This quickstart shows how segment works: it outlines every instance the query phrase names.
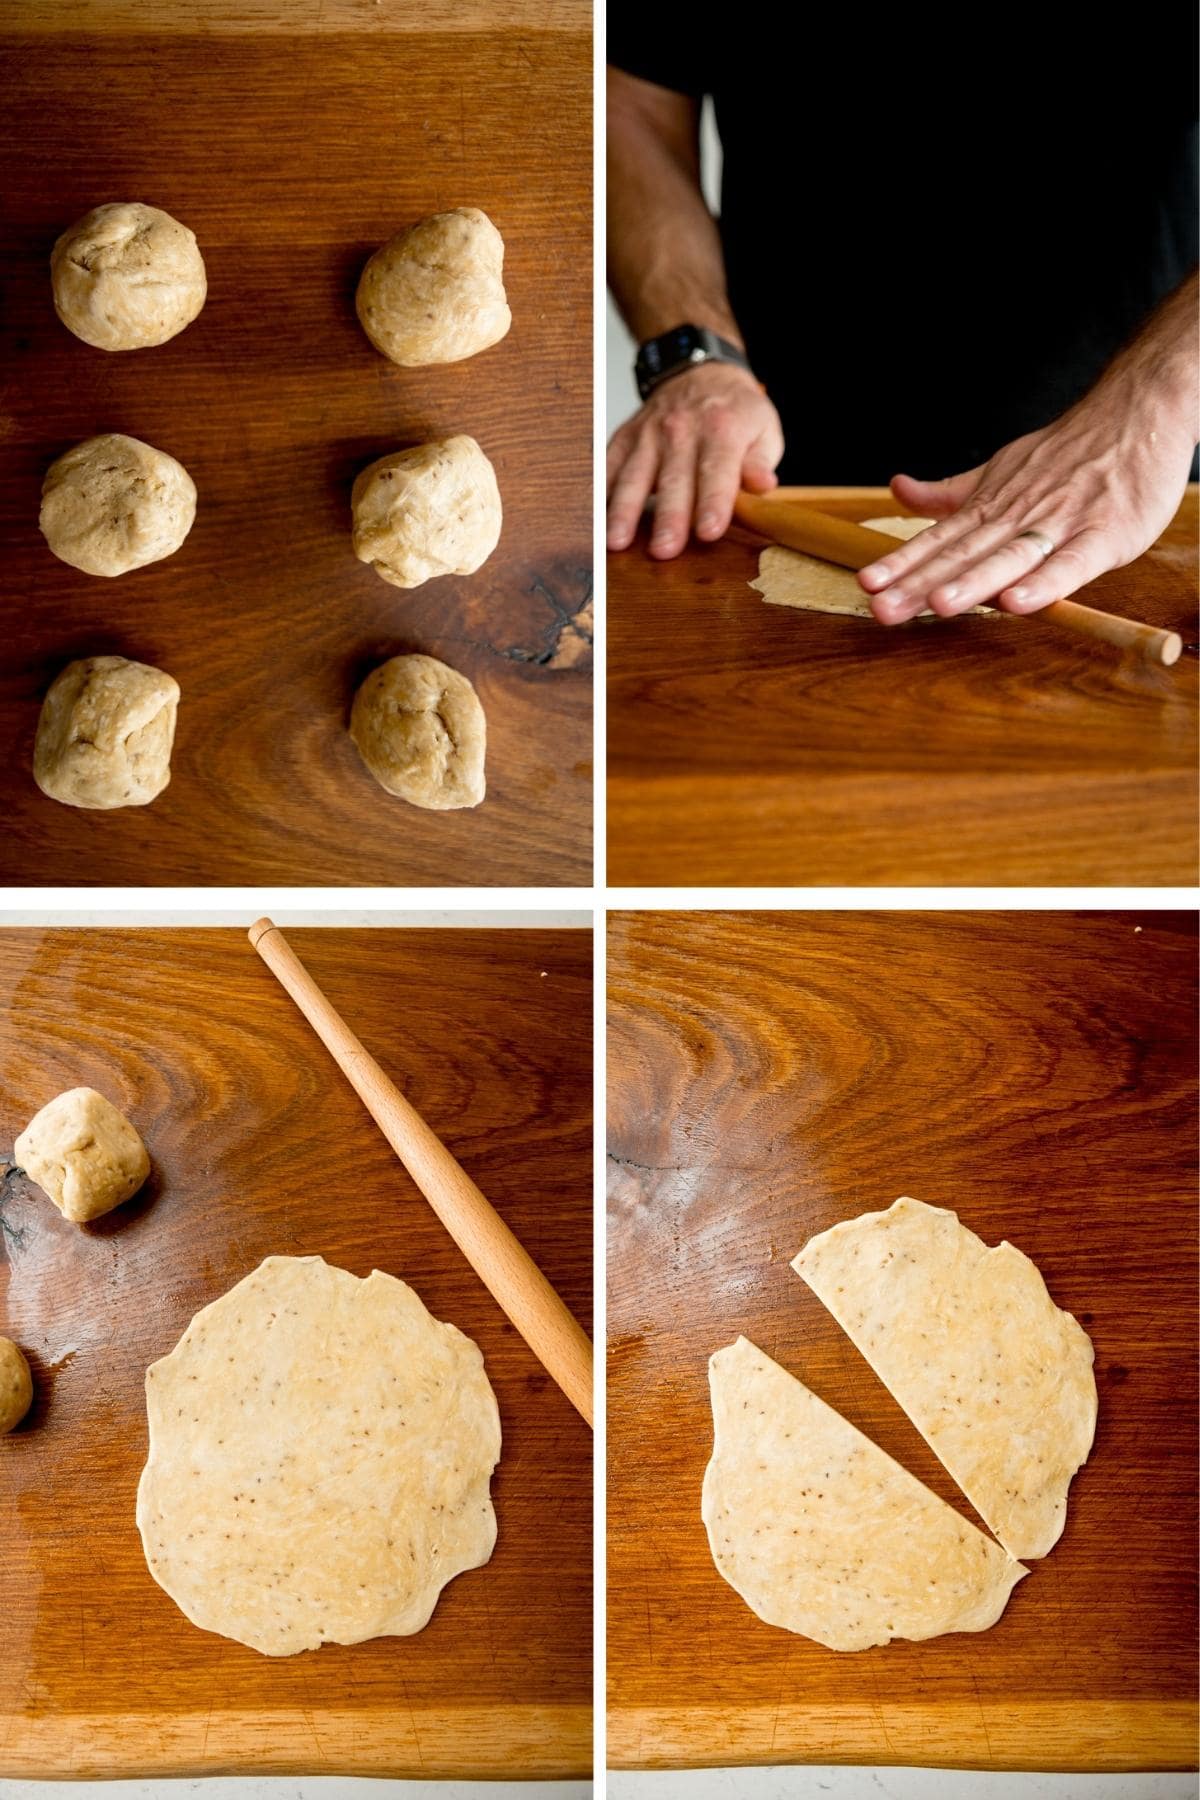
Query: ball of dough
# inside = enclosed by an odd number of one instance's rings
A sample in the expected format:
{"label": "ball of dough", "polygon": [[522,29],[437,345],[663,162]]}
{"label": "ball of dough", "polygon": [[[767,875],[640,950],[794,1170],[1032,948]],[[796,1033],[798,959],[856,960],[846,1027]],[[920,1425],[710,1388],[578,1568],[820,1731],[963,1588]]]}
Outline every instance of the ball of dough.
{"label": "ball of dough", "polygon": [[0,1436],[10,1432],[24,1417],[32,1403],[33,1387],[29,1365],[19,1347],[7,1338],[0,1337]]}
{"label": "ball of dough", "polygon": [[170,779],[170,762],[180,690],[176,681],[162,670],[110,654],[69,663],[51,683],[41,710],[34,749],[34,778],[44,794],[65,804],[91,809],[108,809],[147,804],[166,788]]}
{"label": "ball of dough", "polygon": [[473,438],[462,435],[386,455],[361,471],[352,489],[353,545],[357,558],[372,565],[384,580],[403,589],[414,589],[435,576],[474,573],[497,546],[502,522],[502,507],[493,467]]}
{"label": "ball of dough", "polygon": [[194,234],[164,211],[140,202],[110,203],[95,208],[61,235],[52,249],[51,264],[55,310],[65,326],[86,343],[107,351],[129,350],[162,344],[184,329],[201,312],[206,296],[206,271]]}
{"label": "ball of dough", "polygon": [[475,208],[462,208],[432,216],[398,234],[376,251],[364,268],[356,295],[356,311],[367,335],[377,350],[396,364],[409,367],[449,363],[468,358],[503,339],[512,320],[502,280],[504,244],[500,234],[485,213]]}
{"label": "ball of dough", "polygon": [[51,464],[44,478],[39,526],[52,552],[66,563],[91,575],[113,577],[171,555],[182,545],[195,519],[196,489],[186,470],[170,455],[129,436],[106,434],[81,442]]}
{"label": "ball of dough", "polygon": [[46,1193],[70,1222],[85,1222],[105,1214],[137,1193],[149,1174],[150,1161],[139,1134],[129,1122],[100,1092],[84,1087],[62,1093],[43,1107],[17,1139],[13,1151],[18,1164]]}
{"label": "ball of dough", "polygon": [[466,677],[426,654],[393,657],[370,674],[356,693],[351,714],[350,734],[367,768],[385,790],[427,810],[447,810],[474,807],[484,799],[486,726],[484,711],[472,684]]}

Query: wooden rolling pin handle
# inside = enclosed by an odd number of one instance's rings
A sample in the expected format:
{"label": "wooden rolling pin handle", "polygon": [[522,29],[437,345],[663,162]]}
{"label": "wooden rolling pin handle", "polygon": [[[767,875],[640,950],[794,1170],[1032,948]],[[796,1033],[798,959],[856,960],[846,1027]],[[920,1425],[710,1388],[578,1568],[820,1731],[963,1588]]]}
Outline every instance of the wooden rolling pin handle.
{"label": "wooden rolling pin handle", "polygon": [[[896,547],[897,540],[861,524],[825,513],[791,497],[794,490],[781,488],[766,496],[740,492],[735,503],[735,516],[751,530],[780,544],[857,571]],[[1149,661],[1171,667],[1183,650],[1179,634],[1095,609],[1073,600],[1056,600],[1028,617],[1041,617],[1087,638],[1137,653]]]}
{"label": "wooden rolling pin handle", "polygon": [[589,1425],[593,1423],[593,1352],[588,1338],[540,1270],[473,1181],[341,1019],[270,919],[260,919],[248,931],[251,943],[321,1039],[444,1226],[526,1343]]}

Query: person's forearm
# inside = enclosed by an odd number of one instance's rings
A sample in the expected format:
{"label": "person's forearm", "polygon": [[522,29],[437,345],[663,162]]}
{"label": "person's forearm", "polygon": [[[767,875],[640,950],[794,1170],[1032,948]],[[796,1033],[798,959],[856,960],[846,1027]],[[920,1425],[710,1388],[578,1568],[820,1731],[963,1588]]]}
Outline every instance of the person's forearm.
{"label": "person's forearm", "polygon": [[1140,403],[1137,409],[1161,414],[1166,424],[1186,434],[1193,444],[1200,441],[1200,350],[1197,343],[1200,320],[1200,275],[1195,272],[1157,308],[1138,335],[1118,354],[1099,381],[1093,393],[1125,395]]}
{"label": "person's forearm", "polygon": [[634,338],[640,342],[685,323],[706,327],[741,345],[741,337],[729,306],[719,231],[703,197],[700,179],[698,136],[699,103],[612,69],[609,75],[608,123],[608,230],[609,284]]}

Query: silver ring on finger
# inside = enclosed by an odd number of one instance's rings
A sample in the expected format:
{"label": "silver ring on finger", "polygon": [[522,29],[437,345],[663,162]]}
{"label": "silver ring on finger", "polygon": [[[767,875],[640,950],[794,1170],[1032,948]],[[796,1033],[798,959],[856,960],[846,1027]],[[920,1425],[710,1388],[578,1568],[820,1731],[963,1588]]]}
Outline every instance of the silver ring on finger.
{"label": "silver ring on finger", "polygon": [[1056,550],[1056,546],[1053,540],[1045,533],[1035,529],[1028,529],[1018,534],[1018,539],[1023,538],[1031,539],[1041,552],[1043,561],[1047,560]]}

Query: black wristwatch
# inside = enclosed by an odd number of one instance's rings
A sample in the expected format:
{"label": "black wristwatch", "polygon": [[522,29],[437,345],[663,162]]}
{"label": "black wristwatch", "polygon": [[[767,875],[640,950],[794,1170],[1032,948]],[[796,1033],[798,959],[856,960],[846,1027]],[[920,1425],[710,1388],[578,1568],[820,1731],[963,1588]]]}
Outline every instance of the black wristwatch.
{"label": "black wristwatch", "polygon": [[749,371],[751,366],[743,351],[708,329],[686,324],[643,343],[639,348],[635,365],[635,375],[640,396],[644,400],[663,382],[693,366],[712,361],[728,363]]}

